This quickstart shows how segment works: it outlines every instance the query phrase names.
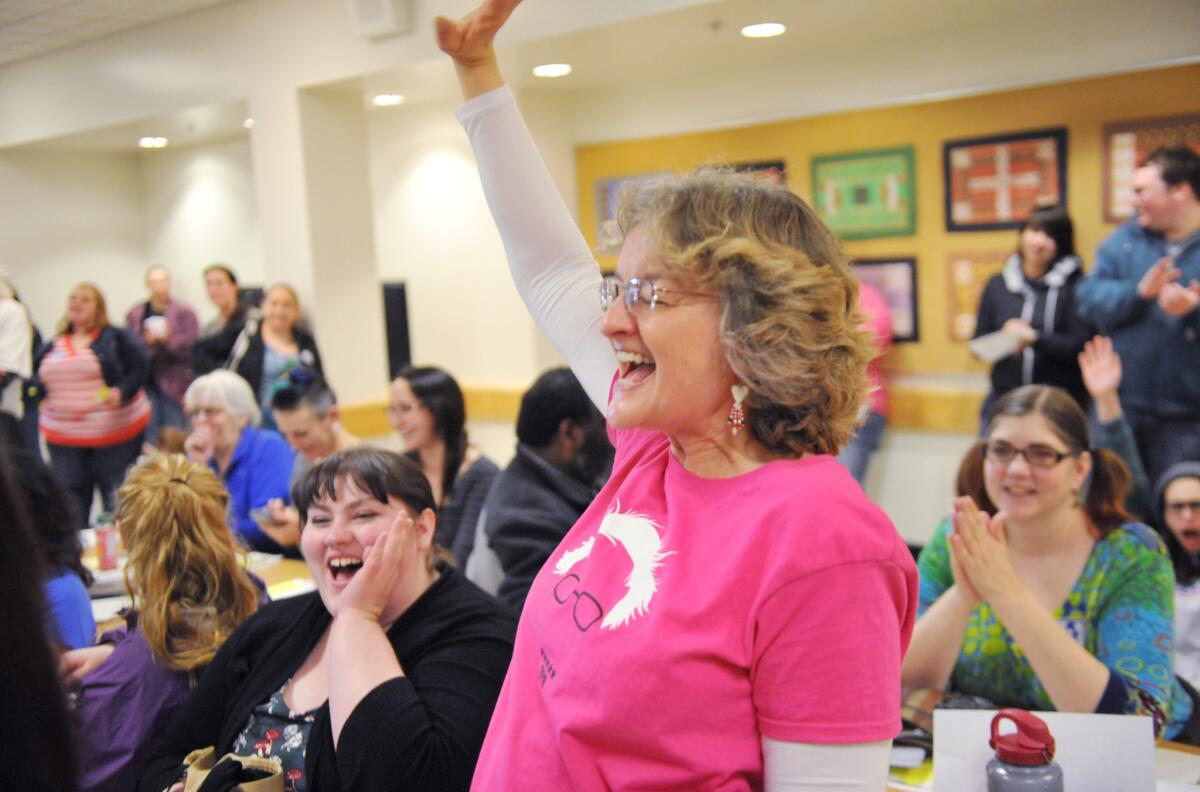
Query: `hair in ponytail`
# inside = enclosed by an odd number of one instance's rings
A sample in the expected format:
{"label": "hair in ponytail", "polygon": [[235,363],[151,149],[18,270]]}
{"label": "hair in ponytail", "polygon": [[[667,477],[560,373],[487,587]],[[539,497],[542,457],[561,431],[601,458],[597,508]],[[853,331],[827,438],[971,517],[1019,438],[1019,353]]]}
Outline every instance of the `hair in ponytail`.
{"label": "hair in ponytail", "polygon": [[1096,448],[1091,450],[1093,463],[1090,481],[1087,485],[1087,493],[1083,506],[1085,511],[1102,536],[1118,526],[1135,520],[1124,507],[1124,500],[1132,486],[1132,477],[1125,463],[1113,452],[1105,448]]}
{"label": "hair in ponytail", "polygon": [[126,585],[139,612],[139,626],[155,658],[169,668],[190,671],[208,664],[231,631],[258,608],[259,591],[238,557],[241,553],[225,521],[230,496],[211,470],[180,455],[155,454],[132,468],[119,490],[117,518],[129,556],[125,571]]}
{"label": "hair in ponytail", "polygon": [[[1073,457],[1086,451],[1091,453],[1093,462],[1090,481],[1085,483],[1086,495],[1081,505],[1101,538],[1122,524],[1134,519],[1124,508],[1124,500],[1131,486],[1131,474],[1117,455],[1106,449],[1093,449],[1090,442],[1087,417],[1077,402],[1063,389],[1045,385],[1028,385],[1008,392],[998,399],[987,416],[987,435],[991,434],[997,420],[1002,417],[1016,417],[1034,414],[1043,416],[1052,431],[1067,447]],[[980,465],[979,482],[982,490],[982,465]]]}
{"label": "hair in ponytail", "polygon": [[987,493],[984,480],[984,453],[987,443],[983,440],[977,440],[968,450],[962,459],[958,468],[955,481],[955,497],[969,496],[980,509],[990,514],[994,514],[997,510]]}

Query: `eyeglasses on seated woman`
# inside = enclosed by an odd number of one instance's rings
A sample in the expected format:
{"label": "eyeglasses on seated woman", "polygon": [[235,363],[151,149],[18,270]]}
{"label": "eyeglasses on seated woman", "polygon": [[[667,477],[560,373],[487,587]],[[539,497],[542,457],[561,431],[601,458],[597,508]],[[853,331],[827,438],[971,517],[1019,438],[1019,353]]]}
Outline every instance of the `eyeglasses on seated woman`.
{"label": "eyeglasses on seated woman", "polygon": [[314,465],[296,485],[292,498],[302,518],[301,547],[317,591],[268,605],[234,632],[216,657],[177,719],[162,733],[150,752],[139,788],[158,792],[175,784],[183,758],[196,749],[214,745],[218,756],[229,752],[277,759],[289,780],[307,790],[368,789],[459,790],[467,787],[511,654],[514,623],[498,604],[443,561],[432,540],[436,527],[435,503],[426,477],[414,463],[392,452],[361,447],[335,453]]}

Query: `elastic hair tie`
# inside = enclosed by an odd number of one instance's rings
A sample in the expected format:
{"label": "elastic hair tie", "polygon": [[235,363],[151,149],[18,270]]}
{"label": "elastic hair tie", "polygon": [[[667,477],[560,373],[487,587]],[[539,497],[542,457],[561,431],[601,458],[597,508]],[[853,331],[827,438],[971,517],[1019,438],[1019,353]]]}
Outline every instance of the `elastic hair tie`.
{"label": "elastic hair tie", "polygon": [[182,484],[187,485],[187,480],[183,478],[174,477],[169,480],[170,483],[178,483]]}

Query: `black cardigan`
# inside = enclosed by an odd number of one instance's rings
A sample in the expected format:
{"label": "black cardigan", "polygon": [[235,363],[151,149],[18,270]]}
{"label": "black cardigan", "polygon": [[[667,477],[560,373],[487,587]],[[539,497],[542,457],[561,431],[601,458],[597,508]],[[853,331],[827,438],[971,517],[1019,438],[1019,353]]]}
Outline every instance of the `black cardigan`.
{"label": "black cardigan", "polygon": [[[108,387],[114,387],[120,390],[123,402],[129,402],[146,383],[150,373],[150,360],[145,350],[137,339],[125,329],[112,325],[105,325],[89,346],[99,361],[103,380]],[[46,354],[53,349],[57,336],[44,345],[36,355],[32,369],[36,375]]]}
{"label": "black cardigan", "polygon": [[[327,703],[319,709],[309,737],[304,768],[310,791],[400,789],[418,791],[467,790],[511,655],[516,624],[495,601],[451,568],[442,568],[440,577],[395,623],[387,633],[406,676],[387,681],[370,692],[351,713],[334,748]],[[229,751],[253,711],[295,674],[332,620],[317,592],[267,605],[235,630],[204,673],[180,715],[152,746],[138,787],[145,792],[162,792],[177,778],[183,758],[192,750],[215,744],[219,756]]]}
{"label": "black cardigan", "polygon": [[[974,336],[978,337],[1001,329],[1007,320],[1021,317],[1027,300],[1031,300],[1030,323],[1039,336],[1029,350],[1032,357],[1032,375],[1027,382],[1023,352],[1008,356],[994,363],[990,374],[992,394],[998,396],[1026,384],[1043,384],[1057,386],[1071,394],[1080,405],[1086,409],[1090,401],[1079,367],[1077,358],[1084,345],[1096,332],[1096,328],[1077,314],[1075,296],[1076,288],[1083,275],[1082,269],[1076,269],[1068,275],[1061,287],[1052,287],[1045,278],[1032,282],[1020,274],[1028,294],[1013,291],[1006,279],[1020,273],[1020,263],[1010,258],[1003,272],[992,277],[986,285],[981,298]],[[1054,299],[1051,304],[1048,299],[1053,291]],[[1051,318],[1054,331],[1049,330]]]}

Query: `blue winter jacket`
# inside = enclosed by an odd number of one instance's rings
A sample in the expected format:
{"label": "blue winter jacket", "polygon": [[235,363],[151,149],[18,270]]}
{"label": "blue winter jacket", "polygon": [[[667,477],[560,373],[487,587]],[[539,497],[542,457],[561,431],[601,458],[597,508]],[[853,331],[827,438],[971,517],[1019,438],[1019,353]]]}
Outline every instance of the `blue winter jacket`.
{"label": "blue winter jacket", "polygon": [[[1078,286],[1076,296],[1079,313],[1111,336],[1124,368],[1119,397],[1126,408],[1164,417],[1200,417],[1200,308],[1181,318],[1171,316],[1161,309],[1155,300],[1145,300],[1137,294],[1138,283],[1147,270],[1168,253],[1168,242],[1162,234],[1143,229],[1134,219],[1121,226],[1100,245],[1093,271]],[[1200,280],[1200,232],[1184,240],[1173,264],[1182,271],[1179,282],[1184,285]]]}

